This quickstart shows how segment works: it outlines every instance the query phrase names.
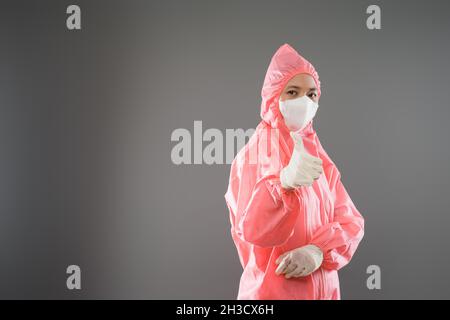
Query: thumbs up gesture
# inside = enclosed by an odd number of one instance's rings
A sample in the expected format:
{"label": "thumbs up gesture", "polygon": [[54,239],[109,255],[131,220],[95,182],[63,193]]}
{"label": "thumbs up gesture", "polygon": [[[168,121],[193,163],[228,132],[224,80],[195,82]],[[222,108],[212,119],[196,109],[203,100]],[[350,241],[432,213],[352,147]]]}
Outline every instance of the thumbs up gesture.
{"label": "thumbs up gesture", "polygon": [[281,170],[280,175],[280,181],[283,188],[288,189],[296,188],[300,186],[311,186],[316,179],[318,179],[323,171],[322,164],[322,159],[313,156],[305,150],[301,135],[291,132],[291,137],[294,142],[294,149],[288,165]]}

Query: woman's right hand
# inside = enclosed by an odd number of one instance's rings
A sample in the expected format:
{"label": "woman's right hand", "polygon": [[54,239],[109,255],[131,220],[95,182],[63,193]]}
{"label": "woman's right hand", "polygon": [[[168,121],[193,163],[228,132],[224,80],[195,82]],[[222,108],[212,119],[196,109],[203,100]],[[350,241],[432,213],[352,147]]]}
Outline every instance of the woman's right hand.
{"label": "woman's right hand", "polygon": [[314,180],[318,179],[323,171],[322,164],[322,159],[313,156],[306,151],[304,147],[301,135],[291,132],[290,134],[294,142],[294,147],[292,155],[288,165],[281,170],[280,175],[280,181],[283,188],[288,189],[296,188],[300,186],[311,186]]}

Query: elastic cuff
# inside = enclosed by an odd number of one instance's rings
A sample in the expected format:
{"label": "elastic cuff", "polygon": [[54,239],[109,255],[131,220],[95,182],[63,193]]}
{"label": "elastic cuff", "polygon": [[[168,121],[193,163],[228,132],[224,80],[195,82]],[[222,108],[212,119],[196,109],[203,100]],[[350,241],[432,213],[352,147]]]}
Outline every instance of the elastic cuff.
{"label": "elastic cuff", "polygon": [[280,183],[283,190],[283,192],[291,191],[295,189],[289,186],[285,183],[286,178],[285,177],[285,172],[286,168],[283,168],[280,172]]}
{"label": "elastic cuff", "polygon": [[327,252],[324,248],[319,245],[315,243],[310,243],[309,245],[311,248],[318,256],[321,255],[322,259],[322,264],[325,259]]}

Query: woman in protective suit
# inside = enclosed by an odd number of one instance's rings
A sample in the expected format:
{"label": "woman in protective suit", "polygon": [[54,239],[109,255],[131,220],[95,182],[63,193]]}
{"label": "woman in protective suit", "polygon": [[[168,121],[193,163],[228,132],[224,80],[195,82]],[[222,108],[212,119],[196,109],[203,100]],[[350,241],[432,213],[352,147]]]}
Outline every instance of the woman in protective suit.
{"label": "woman in protective suit", "polygon": [[340,299],[338,270],[349,262],[364,234],[364,220],[352,201],[342,183],[340,172],[323,148],[313,127],[313,118],[316,113],[321,92],[319,77],[314,67],[288,44],[284,44],[275,53],[268,68],[262,90],[261,121],[247,144],[239,152],[232,162],[228,189],[225,195],[230,217],[232,238],[236,246],[243,269],[237,299]]}

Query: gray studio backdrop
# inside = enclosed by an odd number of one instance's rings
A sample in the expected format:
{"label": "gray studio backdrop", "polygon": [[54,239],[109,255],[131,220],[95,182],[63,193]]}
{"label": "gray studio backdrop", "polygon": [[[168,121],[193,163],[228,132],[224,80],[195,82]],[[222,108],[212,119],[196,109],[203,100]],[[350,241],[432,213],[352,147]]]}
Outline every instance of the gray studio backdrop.
{"label": "gray studio backdrop", "polygon": [[[170,1],[1,1],[0,8],[0,298],[45,298],[235,299],[242,270],[229,231],[229,216],[224,199],[230,168],[228,164],[175,165],[171,160],[172,132],[181,127],[193,133],[194,121],[202,121],[203,129],[217,129],[255,128],[259,121],[260,91],[270,58],[279,46],[288,42],[315,65],[321,77],[323,93],[314,126],[325,148],[341,171],[344,184],[366,221],[366,234],[352,262],[340,272],[343,299],[450,298],[449,250],[450,240],[450,144],[450,89],[449,1]],[[70,31],[66,28],[66,6],[75,3],[81,7],[82,30]],[[367,30],[366,9],[371,3],[380,5],[382,30]],[[81,267],[81,290],[66,289],[66,267],[73,264]],[[381,270],[381,290],[368,290],[366,267],[377,264]]]}

